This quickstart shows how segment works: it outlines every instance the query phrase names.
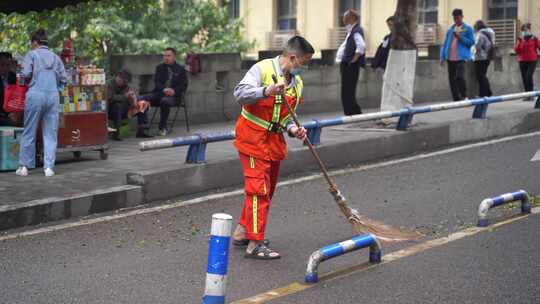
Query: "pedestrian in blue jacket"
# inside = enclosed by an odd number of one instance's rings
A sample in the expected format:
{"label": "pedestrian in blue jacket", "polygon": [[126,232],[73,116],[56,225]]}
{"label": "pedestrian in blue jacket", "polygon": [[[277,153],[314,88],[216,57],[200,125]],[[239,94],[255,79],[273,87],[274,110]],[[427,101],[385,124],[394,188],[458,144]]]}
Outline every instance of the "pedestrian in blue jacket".
{"label": "pedestrian in blue jacket", "polygon": [[465,78],[465,66],[466,62],[471,60],[472,57],[471,50],[475,43],[474,32],[473,28],[469,25],[463,22],[463,11],[460,9],[454,9],[452,13],[454,24],[448,29],[444,43],[441,49],[440,55],[441,65],[443,65],[445,61],[448,63],[448,70],[449,80],[452,96],[454,101],[462,100],[467,98],[467,94]]}

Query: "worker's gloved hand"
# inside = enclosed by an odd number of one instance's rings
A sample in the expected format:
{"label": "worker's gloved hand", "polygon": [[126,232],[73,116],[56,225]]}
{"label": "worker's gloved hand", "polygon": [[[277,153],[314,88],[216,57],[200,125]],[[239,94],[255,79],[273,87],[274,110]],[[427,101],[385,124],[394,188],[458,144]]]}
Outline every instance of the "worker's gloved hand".
{"label": "worker's gloved hand", "polygon": [[293,135],[295,137],[301,140],[303,140],[306,138],[307,134],[307,132],[305,128],[303,127],[298,128],[297,126],[293,126],[289,129],[289,133]]}
{"label": "worker's gloved hand", "polygon": [[272,84],[266,87],[264,93],[265,96],[274,96],[283,94],[285,90],[285,84],[281,83],[277,83],[279,84]]}

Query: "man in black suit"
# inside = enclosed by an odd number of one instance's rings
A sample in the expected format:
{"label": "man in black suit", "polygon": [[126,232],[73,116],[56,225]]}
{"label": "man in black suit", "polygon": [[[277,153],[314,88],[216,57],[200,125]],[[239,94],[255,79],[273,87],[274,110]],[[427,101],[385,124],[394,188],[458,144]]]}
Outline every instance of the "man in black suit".
{"label": "man in black suit", "polygon": [[160,106],[160,112],[159,135],[163,136],[168,135],[167,122],[171,106],[176,106],[180,102],[179,98],[183,95],[187,88],[188,80],[185,68],[176,62],[176,50],[173,48],[166,48],[163,57],[164,61],[156,67],[154,78],[155,87],[150,98],[152,106]]}
{"label": "man in black suit", "polygon": [[11,126],[17,124],[15,117],[17,115],[11,115],[3,110],[4,92],[8,84],[12,84],[16,83],[16,75],[13,71],[13,62],[12,55],[7,52],[0,52],[0,125],[5,126]]}

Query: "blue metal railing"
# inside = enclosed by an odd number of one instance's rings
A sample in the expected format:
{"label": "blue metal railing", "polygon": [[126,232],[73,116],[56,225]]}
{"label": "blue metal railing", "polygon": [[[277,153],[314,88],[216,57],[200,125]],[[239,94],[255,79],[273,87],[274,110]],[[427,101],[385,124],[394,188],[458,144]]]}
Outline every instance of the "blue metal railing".
{"label": "blue metal railing", "polygon": [[[482,98],[424,106],[404,108],[396,111],[386,111],[348,116],[344,116],[331,119],[312,120],[304,123],[304,127],[307,129],[309,138],[312,144],[319,145],[322,128],[332,126],[389,118],[399,117],[396,129],[402,131],[406,131],[414,115],[439,111],[470,107],[474,107],[472,119],[482,119],[486,118],[487,110],[489,104],[525,98],[531,98],[538,97],[534,107],[540,110],[540,91],[534,91],[532,92],[527,92]],[[140,151],[147,151],[189,145],[188,152],[186,156],[186,163],[204,163],[206,160],[206,147],[207,143],[221,141],[231,140],[235,138],[234,130],[227,132],[222,132],[206,134],[195,134],[190,136],[167,139],[154,140],[141,142],[139,145]]]}

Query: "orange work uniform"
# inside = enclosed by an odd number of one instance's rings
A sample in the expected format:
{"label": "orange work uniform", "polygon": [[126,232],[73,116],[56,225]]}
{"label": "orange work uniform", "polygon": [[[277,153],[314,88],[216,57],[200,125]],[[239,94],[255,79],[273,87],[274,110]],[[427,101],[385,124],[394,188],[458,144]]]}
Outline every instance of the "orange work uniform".
{"label": "orange work uniform", "polygon": [[[242,114],[237,121],[235,130],[236,136],[234,144],[238,151],[244,173],[244,183],[245,199],[239,222],[246,230],[246,239],[253,240],[263,240],[265,231],[270,202],[278,180],[280,161],[287,157],[287,148],[283,133],[286,129],[290,116],[286,107],[282,102],[288,102],[294,110],[300,102],[303,85],[300,76],[296,76],[291,80],[291,84],[287,89],[285,95],[285,101],[279,96],[273,96],[260,99],[253,103],[243,105]],[[273,84],[272,75],[276,75],[279,80],[283,81],[284,77],[281,72],[277,58],[261,60],[256,64],[260,74],[261,88]]]}

